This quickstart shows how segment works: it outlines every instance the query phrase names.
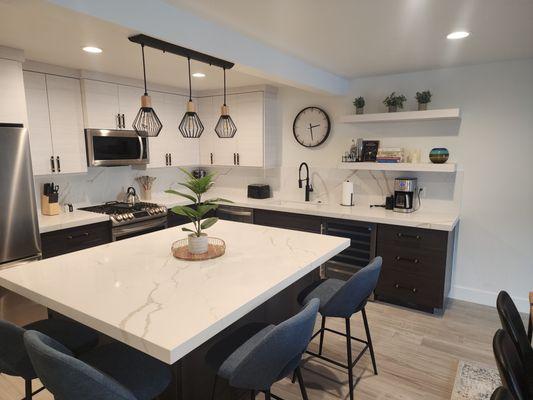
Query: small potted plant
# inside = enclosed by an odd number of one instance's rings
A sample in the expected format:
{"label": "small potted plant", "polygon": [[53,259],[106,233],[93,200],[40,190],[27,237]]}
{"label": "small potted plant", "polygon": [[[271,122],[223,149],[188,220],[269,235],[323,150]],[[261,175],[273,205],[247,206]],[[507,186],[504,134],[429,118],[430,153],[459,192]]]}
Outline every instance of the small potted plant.
{"label": "small potted plant", "polygon": [[203,218],[207,213],[218,208],[218,203],[223,202],[231,203],[231,201],[220,198],[215,198],[202,200],[202,196],[213,186],[213,182],[214,174],[210,173],[200,178],[196,178],[187,170],[180,168],[181,171],[187,175],[188,179],[185,183],[178,183],[191,191],[193,195],[184,193],[174,190],[167,190],[164,192],[184,197],[192,202],[192,206],[177,206],[170,209],[174,213],[189,218],[194,225],[194,229],[183,227],[182,230],[190,233],[188,237],[188,249],[191,254],[205,254],[208,250],[208,237],[203,231],[214,225],[219,219],[215,217]]}
{"label": "small potted plant", "polygon": [[427,91],[417,92],[415,97],[418,102],[418,111],[422,111],[427,110],[427,104],[431,102],[432,93],[431,95],[431,93],[428,89]]}
{"label": "small potted plant", "polygon": [[353,104],[356,108],[356,114],[362,114],[364,113],[365,99],[361,96],[354,99]]}
{"label": "small potted plant", "polygon": [[406,97],[403,95],[397,95],[393,92],[388,96],[387,96],[383,102],[388,108],[389,113],[390,112],[396,112],[398,108],[403,108],[403,104],[406,100]]}

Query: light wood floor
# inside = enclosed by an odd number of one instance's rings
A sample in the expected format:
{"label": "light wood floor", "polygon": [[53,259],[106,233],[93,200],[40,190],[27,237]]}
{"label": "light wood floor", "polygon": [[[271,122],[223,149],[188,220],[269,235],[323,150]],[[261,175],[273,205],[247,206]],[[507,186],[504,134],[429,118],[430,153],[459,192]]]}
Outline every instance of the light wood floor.
{"label": "light wood floor", "polygon": [[[380,303],[369,303],[366,308],[375,349],[379,375],[373,376],[369,354],[365,355],[356,366],[355,375],[358,380],[355,393],[358,400],[375,399],[450,399],[459,359],[470,360],[494,366],[491,343],[493,334],[500,326],[495,308],[458,301],[450,301],[444,316],[436,316]],[[345,371],[315,359],[305,357],[302,371],[310,399],[347,399],[347,375]],[[0,379],[0,400],[20,400],[23,392],[22,380],[2,375]],[[345,339],[326,332],[323,354],[345,361]],[[272,392],[288,400],[301,399],[298,386],[287,379],[274,386]],[[352,335],[365,338],[361,319],[358,315],[352,319]],[[331,319],[326,326],[344,331],[344,321]],[[53,396],[44,392],[35,396],[35,400],[50,400]],[[354,343],[354,353],[360,347]],[[316,345],[312,343],[311,348],[316,349]]]}

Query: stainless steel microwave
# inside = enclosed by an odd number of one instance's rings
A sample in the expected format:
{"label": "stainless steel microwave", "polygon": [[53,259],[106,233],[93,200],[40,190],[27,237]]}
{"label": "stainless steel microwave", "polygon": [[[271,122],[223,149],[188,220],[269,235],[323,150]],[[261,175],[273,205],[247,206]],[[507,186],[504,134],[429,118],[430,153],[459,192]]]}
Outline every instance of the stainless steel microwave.
{"label": "stainless steel microwave", "polygon": [[147,138],[141,138],[135,131],[131,130],[95,129],[86,129],[85,133],[88,165],[93,167],[100,166],[116,166],[141,165],[149,163],[149,142]]}

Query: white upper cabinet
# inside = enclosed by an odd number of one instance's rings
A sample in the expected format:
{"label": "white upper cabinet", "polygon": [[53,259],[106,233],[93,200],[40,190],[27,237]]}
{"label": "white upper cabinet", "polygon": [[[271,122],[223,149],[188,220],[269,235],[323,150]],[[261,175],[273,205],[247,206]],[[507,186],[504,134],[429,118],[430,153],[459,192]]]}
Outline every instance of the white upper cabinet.
{"label": "white upper cabinet", "polygon": [[25,71],[23,75],[28,117],[28,126],[33,169],[35,175],[51,174],[53,168],[55,170],[52,144],[48,100],[46,85],[46,80],[44,74],[29,72]]}
{"label": "white upper cabinet", "polygon": [[149,138],[150,148],[150,162],[149,167],[157,167],[196,166],[199,162],[199,139],[188,139],[184,138],[179,131],[179,124],[185,112],[187,99],[183,96],[168,93],[164,93],[152,91],[150,94],[152,99],[152,105],[163,126],[162,130],[157,138]]}
{"label": "white upper cabinet", "polygon": [[254,167],[273,167],[279,165],[281,146],[281,133],[275,95],[267,91],[255,91],[227,95],[227,104],[229,108],[229,113],[237,127],[237,134],[232,138],[219,138],[215,133],[214,128],[220,115],[220,108],[223,103],[223,96],[202,97],[199,101],[199,114],[205,125],[209,123],[209,129],[205,131],[200,140],[200,160],[202,165],[241,166]]}
{"label": "white upper cabinet", "polygon": [[28,127],[30,134],[30,141],[34,174],[39,175],[55,173],[78,173],[87,171],[80,83],[77,79],[42,74],[31,72],[24,72],[24,81],[28,114]]}
{"label": "white upper cabinet", "polygon": [[121,85],[113,83],[99,81],[88,79],[83,79],[82,83],[85,112],[85,127],[96,129],[133,129],[132,125],[135,118],[140,107],[140,98],[144,92],[142,88],[131,86]]}
{"label": "white upper cabinet", "polygon": [[47,75],[46,76],[50,121],[54,154],[56,158],[56,172],[74,173],[78,173],[87,171],[87,167],[84,132],[80,82],[78,79]]}

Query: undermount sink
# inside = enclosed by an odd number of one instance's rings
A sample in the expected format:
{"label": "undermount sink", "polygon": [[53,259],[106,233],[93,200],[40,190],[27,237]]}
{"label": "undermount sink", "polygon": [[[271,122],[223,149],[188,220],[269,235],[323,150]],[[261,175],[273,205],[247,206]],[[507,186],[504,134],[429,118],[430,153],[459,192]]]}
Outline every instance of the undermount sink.
{"label": "undermount sink", "polygon": [[298,205],[320,205],[327,204],[319,200],[308,201],[286,200],[281,200],[275,199],[277,200],[273,200],[269,201],[270,204],[283,206]]}

